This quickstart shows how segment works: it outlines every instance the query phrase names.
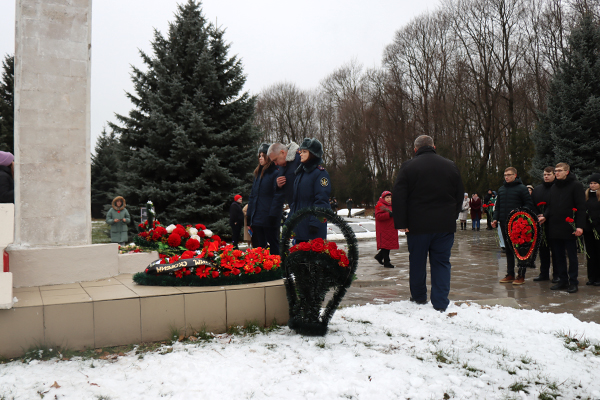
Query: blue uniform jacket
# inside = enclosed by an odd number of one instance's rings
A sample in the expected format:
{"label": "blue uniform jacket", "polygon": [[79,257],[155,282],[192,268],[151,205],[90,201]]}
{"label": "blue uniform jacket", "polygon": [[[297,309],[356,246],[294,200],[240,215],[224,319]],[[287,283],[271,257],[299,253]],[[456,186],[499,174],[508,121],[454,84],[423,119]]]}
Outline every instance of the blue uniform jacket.
{"label": "blue uniform jacket", "polygon": [[[319,165],[321,160],[317,158],[310,160],[305,164],[301,164],[296,171],[296,175],[294,183],[294,194],[290,212],[290,216],[294,214],[301,209],[309,207],[318,207],[330,209],[329,199],[331,191],[331,184],[329,175],[325,169]],[[305,217],[294,229],[297,240],[304,241],[310,240],[316,238],[321,238],[326,239],[327,231],[327,223],[321,223],[315,216]],[[310,234],[309,227],[311,226],[317,227],[318,230],[316,234]]]}
{"label": "blue uniform jacket", "polygon": [[[247,220],[248,226],[270,227],[279,226],[282,214],[283,206],[285,199],[285,192],[282,190],[278,190],[276,180],[280,173],[278,167],[273,164],[267,170],[261,178],[260,171],[254,182],[251,191],[247,212]],[[275,225],[269,223],[269,217],[275,217],[276,221]]]}
{"label": "blue uniform jacket", "polygon": [[296,177],[295,173],[297,169],[300,165],[300,154],[296,151],[295,157],[293,161],[289,162],[284,166],[279,167],[281,171],[281,176],[286,176],[286,183],[282,188],[285,192],[285,201],[290,207],[293,201],[294,187],[295,177]]}

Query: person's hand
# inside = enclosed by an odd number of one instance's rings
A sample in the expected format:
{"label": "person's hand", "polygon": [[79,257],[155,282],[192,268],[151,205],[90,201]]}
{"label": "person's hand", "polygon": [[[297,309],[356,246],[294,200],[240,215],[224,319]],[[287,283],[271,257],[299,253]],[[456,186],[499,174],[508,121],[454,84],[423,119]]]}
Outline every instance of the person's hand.
{"label": "person's hand", "polygon": [[400,232],[408,233],[409,231],[409,229],[407,228],[405,229],[399,229]]}
{"label": "person's hand", "polygon": [[577,228],[573,233],[574,235],[578,237],[582,235],[583,234],[583,230],[581,228]]}
{"label": "person's hand", "polygon": [[281,176],[277,178],[276,183],[277,181],[277,186],[280,188],[284,186],[286,182],[286,180],[285,176]]}
{"label": "person's hand", "polygon": [[122,221],[126,223],[127,222],[125,218],[123,218]]}
{"label": "person's hand", "polygon": [[495,221],[492,221],[491,225],[494,229],[495,228],[497,227],[497,220],[493,220]]}
{"label": "person's hand", "polygon": [[538,214],[538,220],[540,224],[543,224],[546,220],[546,218],[542,215],[544,214],[540,214],[539,216]]}
{"label": "person's hand", "polygon": [[114,219],[115,224],[116,223],[120,221],[119,219]]}

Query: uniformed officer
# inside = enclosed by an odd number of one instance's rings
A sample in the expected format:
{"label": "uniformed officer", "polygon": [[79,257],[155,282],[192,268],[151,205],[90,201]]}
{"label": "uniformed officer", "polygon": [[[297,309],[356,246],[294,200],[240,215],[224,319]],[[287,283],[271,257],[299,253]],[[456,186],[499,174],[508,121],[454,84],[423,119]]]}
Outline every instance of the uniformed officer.
{"label": "uniformed officer", "polygon": [[[320,164],[322,160],[323,151],[322,144],[316,139],[312,139],[306,138],[299,147],[300,151],[301,165],[296,169],[294,185],[293,200],[291,207],[290,217],[298,211],[310,207],[317,207],[330,209],[329,199],[331,191],[331,185],[329,175],[327,172]],[[306,241],[317,238],[321,238],[326,239],[327,231],[326,222],[320,222],[314,215],[303,219],[295,228],[296,242]]]}

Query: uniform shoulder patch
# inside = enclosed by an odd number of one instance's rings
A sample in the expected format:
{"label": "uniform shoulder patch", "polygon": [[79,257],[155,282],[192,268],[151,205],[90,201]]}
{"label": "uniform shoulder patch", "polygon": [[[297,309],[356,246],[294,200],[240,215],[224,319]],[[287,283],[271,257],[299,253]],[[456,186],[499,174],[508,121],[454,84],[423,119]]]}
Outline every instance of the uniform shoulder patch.
{"label": "uniform shoulder patch", "polygon": [[320,183],[322,187],[327,187],[329,183],[329,181],[326,177],[322,177],[324,178],[321,178]]}
{"label": "uniform shoulder patch", "polygon": [[326,169],[320,165],[319,164],[317,168],[322,171],[323,171]]}

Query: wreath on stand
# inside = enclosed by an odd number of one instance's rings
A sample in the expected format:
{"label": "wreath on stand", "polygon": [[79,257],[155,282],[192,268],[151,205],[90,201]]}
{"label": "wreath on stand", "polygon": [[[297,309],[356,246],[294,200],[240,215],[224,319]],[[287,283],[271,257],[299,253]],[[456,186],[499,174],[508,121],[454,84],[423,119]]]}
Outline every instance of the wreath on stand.
{"label": "wreath on stand", "polygon": [[[338,216],[329,209],[312,207],[303,209],[294,214],[285,224],[283,228],[280,246],[284,281],[289,307],[289,315],[288,326],[299,334],[314,336],[324,336],[327,331],[329,322],[353,280],[358,264],[358,247],[356,238],[354,233],[344,219]],[[290,240],[294,229],[303,218],[313,216],[334,224],[340,229],[348,245],[348,255],[333,242],[328,242],[321,239],[316,239],[296,245],[290,249]],[[330,290],[334,290],[332,297],[322,310],[323,303]]]}
{"label": "wreath on stand", "polygon": [[507,223],[508,242],[512,246],[513,252],[517,260],[517,264],[519,268],[518,273],[523,276],[526,268],[535,268],[534,262],[536,258],[540,242],[540,227],[537,216],[529,209],[525,207],[520,207],[511,211],[508,216]]}

